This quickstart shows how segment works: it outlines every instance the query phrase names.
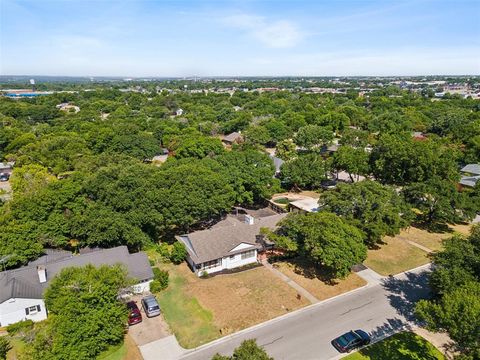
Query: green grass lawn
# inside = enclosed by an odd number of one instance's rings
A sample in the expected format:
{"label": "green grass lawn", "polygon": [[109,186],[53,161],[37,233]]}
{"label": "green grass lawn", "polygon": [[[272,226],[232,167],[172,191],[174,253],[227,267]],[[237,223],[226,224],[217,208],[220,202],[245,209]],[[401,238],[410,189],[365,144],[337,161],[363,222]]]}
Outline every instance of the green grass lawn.
{"label": "green grass lawn", "polygon": [[213,324],[213,317],[212,313],[206,310],[199,304],[198,300],[187,293],[185,287],[186,287],[185,280],[180,274],[170,271],[170,281],[167,290],[160,292],[157,297],[163,312],[165,319],[174,333],[181,346],[185,348],[191,348],[195,347],[219,337],[219,330]]}
{"label": "green grass lawn", "polygon": [[403,332],[394,335],[384,340],[367,347],[344,358],[346,360],[444,360],[445,358],[438,349],[422,337],[410,332]]}
{"label": "green grass lawn", "polygon": [[21,340],[17,338],[9,338],[10,344],[12,348],[7,354],[7,360],[15,360],[19,358],[25,348],[26,344]]}
{"label": "green grass lawn", "polygon": [[97,360],[124,360],[127,352],[127,348],[124,342],[123,343],[112,347],[106,351],[100,354],[97,358]]}

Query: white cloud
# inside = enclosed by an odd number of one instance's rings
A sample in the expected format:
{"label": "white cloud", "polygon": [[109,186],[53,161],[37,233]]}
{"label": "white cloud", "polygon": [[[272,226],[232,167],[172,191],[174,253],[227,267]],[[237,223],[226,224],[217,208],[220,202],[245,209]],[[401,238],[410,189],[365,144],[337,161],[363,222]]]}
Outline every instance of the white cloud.
{"label": "white cloud", "polygon": [[223,24],[243,30],[250,36],[259,41],[267,47],[276,48],[286,48],[295,46],[303,39],[305,35],[295,24],[290,21],[284,20],[279,20],[273,21],[261,16],[245,14],[238,14],[223,18]]}

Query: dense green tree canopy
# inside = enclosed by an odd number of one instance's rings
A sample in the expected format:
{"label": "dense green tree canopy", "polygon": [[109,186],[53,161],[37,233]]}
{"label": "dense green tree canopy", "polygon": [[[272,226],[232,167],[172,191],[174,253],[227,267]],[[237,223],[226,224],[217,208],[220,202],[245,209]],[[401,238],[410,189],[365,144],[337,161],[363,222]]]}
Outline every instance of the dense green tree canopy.
{"label": "dense green tree canopy", "polygon": [[399,233],[400,229],[406,227],[411,219],[411,215],[408,207],[400,196],[396,192],[393,188],[372,181],[368,180],[352,184],[338,184],[336,189],[323,193],[319,201],[319,206],[323,209],[330,211],[342,217],[365,232],[367,236],[366,240],[369,246],[382,242],[382,238],[386,235],[392,236]]}
{"label": "dense green tree canopy", "polygon": [[278,234],[287,238],[297,244],[299,251],[303,253],[316,264],[330,271],[333,277],[337,278],[342,278],[348,275],[352,266],[362,262],[366,257],[366,247],[364,244],[364,235],[362,231],[344,221],[343,219],[332,213],[324,212],[319,213],[297,214],[291,214],[281,222]]}
{"label": "dense green tree canopy", "polygon": [[295,187],[299,187],[303,189],[319,189],[323,181],[327,179],[330,172],[330,165],[323,157],[315,153],[308,153],[310,154],[301,155],[283,164],[281,170],[280,178],[284,187],[288,188]]}
{"label": "dense green tree canopy", "polygon": [[432,300],[423,300],[419,302],[416,308],[417,315],[426,322],[427,327],[433,331],[446,331],[455,342],[456,348],[466,359],[477,359],[480,353],[480,225],[472,228],[471,235],[465,239],[458,235],[444,242],[445,249],[435,254],[433,260],[435,266],[430,278],[430,282],[434,291],[437,296]]}

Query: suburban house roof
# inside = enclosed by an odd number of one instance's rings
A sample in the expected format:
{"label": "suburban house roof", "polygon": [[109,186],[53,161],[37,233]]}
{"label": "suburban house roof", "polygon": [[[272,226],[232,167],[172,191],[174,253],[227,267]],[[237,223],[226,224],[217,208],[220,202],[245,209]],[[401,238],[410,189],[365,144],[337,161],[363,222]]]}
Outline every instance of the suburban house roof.
{"label": "suburban house roof", "polygon": [[479,183],[480,179],[480,175],[476,175],[478,176],[463,176],[460,181],[459,183],[462,185],[471,187],[475,187],[478,181]]}
{"label": "suburban house roof", "polygon": [[320,207],[319,208],[318,199],[313,198],[309,197],[309,198],[300,199],[295,201],[290,202],[289,205],[297,208],[307,212],[318,212]]}
{"label": "suburban house roof", "polygon": [[[126,246],[120,246],[115,248],[98,250],[78,255],[73,255],[69,252],[63,251],[47,250],[45,255],[23,267],[17,269],[0,272],[0,303],[12,298],[42,298],[43,291],[47,288],[50,280],[63,269],[67,267],[77,267],[91,264],[96,266],[105,265],[123,264],[126,268],[130,277],[135,278],[141,281],[153,279],[153,273],[146,254],[142,252],[130,254]],[[40,283],[37,269],[39,266],[45,268],[46,274],[46,282]]]}
{"label": "suburban house roof", "polygon": [[230,217],[222,221],[212,228],[175,237],[185,245],[192,260],[197,264],[203,263],[248,250],[247,246],[237,250],[233,250],[243,243],[251,245],[252,249],[260,246],[256,241],[256,236],[260,234],[260,228],[265,227],[273,229],[280,220],[288,214],[283,213],[257,219],[255,218],[253,224],[243,223]]}
{"label": "suburban house roof", "polygon": [[222,140],[226,142],[228,142],[232,143],[242,138],[242,135],[238,132],[234,132],[227,135],[223,136]]}
{"label": "suburban house roof", "polygon": [[469,164],[467,165],[461,169],[461,172],[476,175],[480,175],[480,164]]}

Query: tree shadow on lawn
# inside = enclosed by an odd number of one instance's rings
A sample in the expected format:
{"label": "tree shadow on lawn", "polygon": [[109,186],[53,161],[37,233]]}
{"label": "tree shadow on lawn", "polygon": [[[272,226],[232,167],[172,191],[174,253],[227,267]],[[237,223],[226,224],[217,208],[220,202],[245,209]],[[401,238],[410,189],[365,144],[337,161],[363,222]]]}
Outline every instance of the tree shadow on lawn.
{"label": "tree shadow on lawn", "polygon": [[[440,359],[439,354],[434,347],[421,337],[409,331],[405,331],[397,334],[391,337],[366,348],[360,350],[360,354],[361,354],[367,357],[371,360],[416,360],[420,359],[425,360],[436,360]],[[397,326],[396,321],[399,321],[396,319],[388,319],[389,322],[393,322],[393,327]],[[386,328],[392,324],[385,324]],[[411,329],[405,328],[405,330],[409,330]]]}
{"label": "tree shadow on lawn", "polygon": [[410,225],[419,229],[427,231],[431,233],[453,233],[454,231],[453,229],[448,226],[448,224],[435,222],[431,223],[425,222],[416,222]]}
{"label": "tree shadow on lawn", "polygon": [[418,301],[422,299],[427,299],[431,297],[431,293],[429,285],[429,271],[423,271],[419,273],[406,273],[404,278],[389,277],[382,281],[382,285],[389,293],[387,296],[391,304],[396,310],[398,314],[403,316],[407,320],[418,325],[419,325],[414,313],[415,306]]}
{"label": "tree shadow on lawn", "polygon": [[286,261],[293,266],[293,271],[297,274],[309,279],[317,279],[323,282],[328,285],[333,286],[337,285],[338,281],[331,272],[324,268],[317,266],[305,259],[297,257]]}

